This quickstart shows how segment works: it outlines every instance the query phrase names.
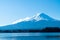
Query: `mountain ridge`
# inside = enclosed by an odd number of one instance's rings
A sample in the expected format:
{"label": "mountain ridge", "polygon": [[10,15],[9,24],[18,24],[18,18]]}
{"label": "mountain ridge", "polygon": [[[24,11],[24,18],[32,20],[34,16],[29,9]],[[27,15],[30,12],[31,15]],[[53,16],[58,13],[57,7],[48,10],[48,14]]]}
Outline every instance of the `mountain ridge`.
{"label": "mountain ridge", "polygon": [[52,18],[47,15],[48,14],[42,13],[41,14],[39,13],[34,16],[32,17],[25,17],[27,18],[17,20],[12,23],[13,24],[24,21],[28,21],[35,20],[33,21],[45,20],[56,20]]}
{"label": "mountain ridge", "polygon": [[[33,18],[28,17],[30,18],[26,18],[28,19],[26,22],[25,18],[23,21],[13,24],[0,27],[0,30],[10,30],[17,29],[15,30],[20,29],[42,29],[46,27],[60,27],[60,21],[56,20],[53,18],[52,18],[49,16],[43,13],[42,14],[38,14],[36,18],[35,19],[35,15]],[[39,20],[36,20],[37,19]]]}

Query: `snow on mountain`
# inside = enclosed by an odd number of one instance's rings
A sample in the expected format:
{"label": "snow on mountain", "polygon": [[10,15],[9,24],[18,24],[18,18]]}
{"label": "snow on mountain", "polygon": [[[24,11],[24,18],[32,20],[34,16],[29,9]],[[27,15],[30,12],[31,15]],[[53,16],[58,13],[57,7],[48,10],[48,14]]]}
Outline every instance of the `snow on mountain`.
{"label": "snow on mountain", "polygon": [[49,16],[44,13],[39,14],[39,12],[35,17],[34,19],[38,21],[41,20],[48,20],[46,21],[51,20],[56,20],[54,19],[53,18]]}
{"label": "snow on mountain", "polygon": [[10,25],[5,25],[7,26],[0,27],[1,30],[6,30],[19,29],[41,29],[47,27],[60,27],[60,21],[56,20],[53,18],[49,16],[44,13],[39,14],[38,12],[38,14],[31,17],[27,17],[23,19],[20,19],[15,21]]}
{"label": "snow on mountain", "polygon": [[13,22],[12,24],[15,24],[19,22],[26,21],[28,21],[32,18],[29,17],[25,17],[27,18],[20,19]]}
{"label": "snow on mountain", "polygon": [[34,21],[44,20],[48,20],[46,21],[51,20],[55,20],[44,13],[39,14],[41,13],[39,13],[37,14],[32,17],[28,17],[21,19],[17,20],[11,23],[14,24],[15,24],[19,22],[25,21],[29,21],[36,20]]}

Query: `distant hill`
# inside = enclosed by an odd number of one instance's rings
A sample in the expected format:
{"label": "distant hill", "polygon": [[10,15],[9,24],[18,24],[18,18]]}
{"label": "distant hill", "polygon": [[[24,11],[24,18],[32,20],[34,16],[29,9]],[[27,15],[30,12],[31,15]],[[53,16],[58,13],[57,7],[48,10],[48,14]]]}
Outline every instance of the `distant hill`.
{"label": "distant hill", "polygon": [[58,27],[47,27],[41,30],[39,31],[42,32],[60,32],[60,28]]}

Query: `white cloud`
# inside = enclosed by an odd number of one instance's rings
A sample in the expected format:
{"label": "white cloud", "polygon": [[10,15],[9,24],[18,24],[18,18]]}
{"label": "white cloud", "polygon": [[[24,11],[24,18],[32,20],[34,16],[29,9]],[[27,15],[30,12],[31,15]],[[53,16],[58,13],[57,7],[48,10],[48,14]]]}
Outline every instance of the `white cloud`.
{"label": "white cloud", "polygon": [[11,23],[13,24],[24,21],[28,21],[32,18],[28,17],[25,17],[27,18],[20,19],[13,22]]}

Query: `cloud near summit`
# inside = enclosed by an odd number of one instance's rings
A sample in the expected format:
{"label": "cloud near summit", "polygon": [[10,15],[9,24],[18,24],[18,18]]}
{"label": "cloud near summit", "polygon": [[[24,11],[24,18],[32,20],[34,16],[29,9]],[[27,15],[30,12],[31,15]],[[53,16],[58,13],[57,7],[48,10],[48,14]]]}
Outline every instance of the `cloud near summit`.
{"label": "cloud near summit", "polygon": [[12,22],[12,24],[13,24],[24,21],[29,21],[31,18],[30,17],[26,17],[26,18],[15,20],[17,21]]}

